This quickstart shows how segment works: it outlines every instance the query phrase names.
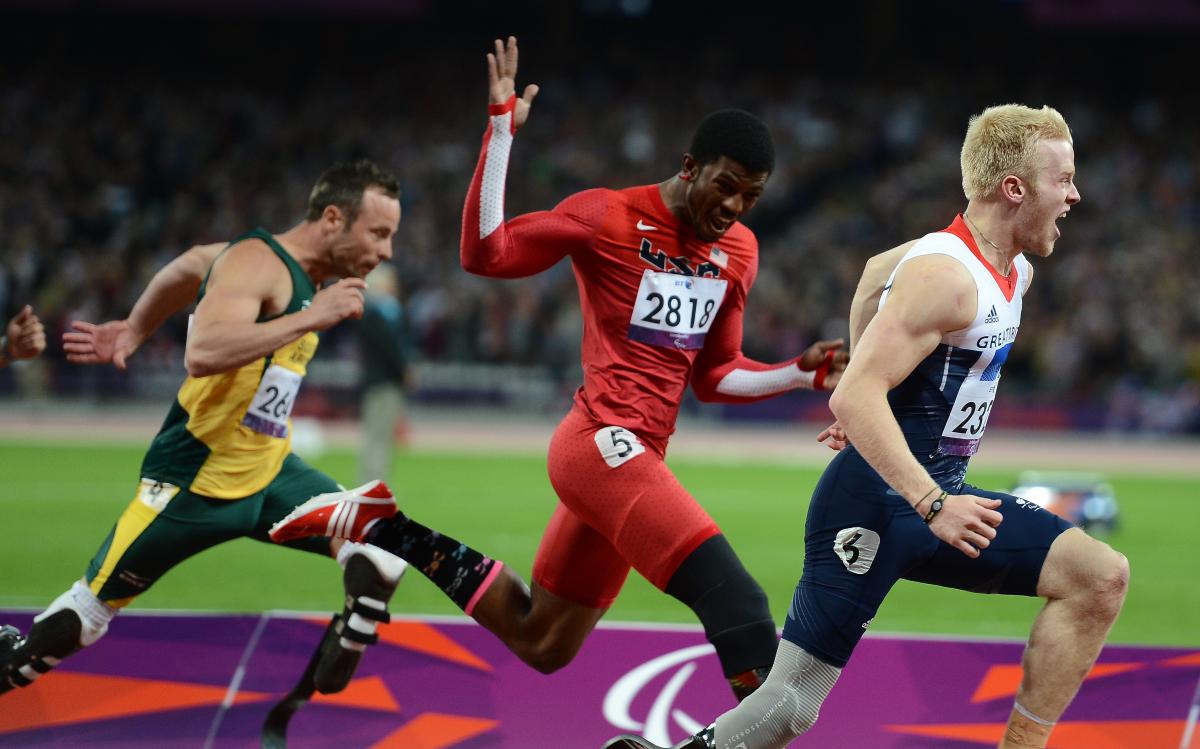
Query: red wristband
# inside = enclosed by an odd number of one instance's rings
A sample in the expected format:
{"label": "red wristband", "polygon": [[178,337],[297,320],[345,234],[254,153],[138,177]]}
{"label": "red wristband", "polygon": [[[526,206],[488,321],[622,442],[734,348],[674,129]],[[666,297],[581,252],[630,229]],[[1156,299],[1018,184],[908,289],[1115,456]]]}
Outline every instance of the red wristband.
{"label": "red wristband", "polygon": [[493,116],[502,115],[509,112],[513,112],[515,109],[516,94],[515,93],[509,96],[507,101],[501,104],[488,104],[489,116]]}
{"label": "red wristband", "polygon": [[825,353],[823,361],[815,370],[813,385],[813,390],[824,390],[824,382],[831,369],[835,354],[834,350],[830,350]]}

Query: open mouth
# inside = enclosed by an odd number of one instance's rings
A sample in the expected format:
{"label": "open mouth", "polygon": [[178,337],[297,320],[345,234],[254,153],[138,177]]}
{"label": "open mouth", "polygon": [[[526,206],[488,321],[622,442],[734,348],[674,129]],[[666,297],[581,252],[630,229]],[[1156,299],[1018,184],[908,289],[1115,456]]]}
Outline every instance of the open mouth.
{"label": "open mouth", "polygon": [[1069,209],[1063,211],[1057,216],[1055,221],[1053,225],[1055,232],[1056,238],[1061,237],[1061,231],[1057,224],[1057,221],[1065,219],[1069,213]]}
{"label": "open mouth", "polygon": [[733,219],[727,220],[714,215],[709,222],[710,227],[713,231],[713,233],[719,236],[724,234],[731,227],[734,222]]}

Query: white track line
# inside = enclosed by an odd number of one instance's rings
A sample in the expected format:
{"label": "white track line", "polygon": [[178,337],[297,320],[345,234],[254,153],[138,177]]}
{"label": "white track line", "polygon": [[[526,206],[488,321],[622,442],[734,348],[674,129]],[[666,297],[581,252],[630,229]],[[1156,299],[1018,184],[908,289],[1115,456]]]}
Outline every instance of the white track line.
{"label": "white track line", "polygon": [[1187,720],[1181,741],[1180,749],[1191,749],[1193,734],[1198,720],[1200,720],[1200,679],[1198,679],[1196,689],[1193,696],[1190,707]]}
{"label": "white track line", "polygon": [[204,749],[212,749],[224,717],[228,710],[232,706],[244,678],[249,661],[253,654],[271,616],[270,611],[261,615],[254,631],[247,643],[246,647],[232,677],[223,700],[216,713],[203,746]]}

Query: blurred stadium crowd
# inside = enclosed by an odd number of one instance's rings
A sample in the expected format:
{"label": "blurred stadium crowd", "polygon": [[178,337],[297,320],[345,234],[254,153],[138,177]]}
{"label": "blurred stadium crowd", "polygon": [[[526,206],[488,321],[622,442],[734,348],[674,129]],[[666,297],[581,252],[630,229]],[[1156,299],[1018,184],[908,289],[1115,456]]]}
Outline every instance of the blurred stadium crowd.
{"label": "blurred stadium crowd", "polygon": [[[868,256],[945,225],[966,204],[959,185],[957,149],[970,114],[1005,99],[1058,107],[1074,129],[1082,204],[1059,226],[1064,234],[1052,259],[1041,261],[1004,387],[1035,406],[1080,405],[1092,427],[1200,433],[1200,139],[1195,138],[1196,94],[1143,84],[1172,62],[1114,75],[1111,68],[1074,71],[1069,50],[1041,62],[1037,75],[1000,73],[893,44],[844,68],[829,60],[831,45],[765,54],[748,38],[707,45],[699,55],[686,37],[628,38],[529,32],[522,37],[522,78],[542,85],[529,125],[517,136],[507,194],[507,214],[550,207],[576,189],[657,182],[673,173],[699,116],[721,106],[740,106],[761,113],[776,134],[779,167],[747,222],[761,239],[761,271],[747,311],[745,351],[766,361],[789,357],[816,338],[842,335],[857,277]],[[299,220],[313,179],[332,161],[367,155],[399,175],[403,188],[403,216],[394,257],[422,360],[437,362],[521,363],[543,367],[560,381],[575,378],[579,321],[573,276],[567,263],[530,281],[501,282],[472,278],[457,266],[460,210],[485,125],[486,82],[483,56],[502,23],[470,35],[372,29],[372,22],[347,23],[347,37],[333,44],[304,20],[284,25],[261,20],[239,32],[187,17],[162,20],[157,33],[134,33],[114,19],[101,19],[99,35],[73,26],[44,46],[9,49],[0,81],[0,313],[32,302],[56,340],[71,319],[102,320],[124,316],[155,270],[194,243],[222,240],[259,225],[279,232]],[[42,370],[52,393],[121,389],[117,378],[82,377],[53,344]],[[177,319],[138,354],[137,368],[179,371],[185,320]],[[354,357],[352,335],[334,330],[323,338],[323,356]]]}

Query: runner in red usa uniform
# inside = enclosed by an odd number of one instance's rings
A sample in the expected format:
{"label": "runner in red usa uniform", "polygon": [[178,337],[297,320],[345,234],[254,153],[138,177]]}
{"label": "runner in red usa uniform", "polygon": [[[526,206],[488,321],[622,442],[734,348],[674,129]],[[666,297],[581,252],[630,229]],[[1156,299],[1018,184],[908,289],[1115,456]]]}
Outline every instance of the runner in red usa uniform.
{"label": "runner in red usa uniform", "polygon": [[631,568],[695,611],[739,700],[758,686],[775,657],[776,631],[764,591],[749,575],[710,516],[679,483],[663,460],[686,386],[705,401],[752,402],[796,388],[832,389],[846,363],[841,341],[818,342],[794,360],[770,365],[749,360],[740,353],[744,305],[757,271],[757,240],[738,219],[756,203],[774,166],[773,144],[765,125],[750,113],[723,109],[702,121],[677,175],[661,183],[622,190],[595,189],[573,194],[552,210],[504,219],[504,191],[510,148],[536,94],[536,85],[516,96],[517,44],[511,37],[489,56],[490,120],[464,209],[460,259],[466,271],[495,278],[531,276],[570,256],[576,274],[584,320],[582,351],[584,383],[549,445],[548,472],[559,501],[537,552],[531,587],[504,565],[401,515],[375,523],[365,539],[405,558],[532,666],[547,673],[568,664],[618,594]]}

